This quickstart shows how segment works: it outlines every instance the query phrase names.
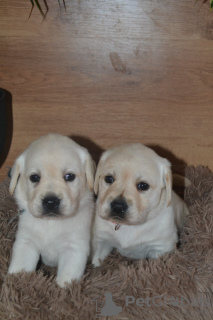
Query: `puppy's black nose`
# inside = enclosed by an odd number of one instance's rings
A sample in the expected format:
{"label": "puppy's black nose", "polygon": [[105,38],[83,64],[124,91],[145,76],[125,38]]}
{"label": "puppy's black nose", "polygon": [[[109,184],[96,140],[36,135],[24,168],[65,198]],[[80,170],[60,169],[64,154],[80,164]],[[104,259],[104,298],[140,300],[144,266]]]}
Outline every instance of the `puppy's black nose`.
{"label": "puppy's black nose", "polygon": [[58,197],[54,196],[49,196],[45,197],[42,201],[43,208],[45,209],[45,213],[49,213],[52,212],[56,214],[57,212],[58,214],[58,211],[60,203],[60,199]]}
{"label": "puppy's black nose", "polygon": [[111,205],[111,211],[113,215],[123,216],[126,212],[128,208],[128,204],[127,203],[124,199],[118,199],[120,198],[116,199],[112,201],[110,207]]}

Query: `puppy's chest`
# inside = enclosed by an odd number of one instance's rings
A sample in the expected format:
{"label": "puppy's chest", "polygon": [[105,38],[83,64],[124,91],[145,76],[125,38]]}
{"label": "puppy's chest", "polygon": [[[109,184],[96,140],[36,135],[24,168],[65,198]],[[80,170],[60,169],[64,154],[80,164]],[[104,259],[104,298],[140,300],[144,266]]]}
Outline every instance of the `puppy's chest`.
{"label": "puppy's chest", "polygon": [[109,223],[106,230],[105,231],[105,235],[104,235],[107,241],[110,241],[112,245],[116,247],[121,246],[121,248],[124,241],[125,243],[127,238],[128,240],[129,234],[132,232],[125,226],[119,226],[113,223],[113,225],[110,221]]}
{"label": "puppy's chest", "polygon": [[51,261],[51,259],[55,260],[55,255],[57,255],[64,246],[71,242],[72,234],[70,231],[69,224],[67,223],[57,223],[57,221],[47,221],[40,219],[36,218],[32,220],[25,219],[25,221],[20,221],[19,232],[26,240],[30,241],[37,250],[42,256],[49,256]]}
{"label": "puppy's chest", "polygon": [[113,247],[124,256],[135,259],[142,259],[153,256],[153,257],[157,257],[159,253],[163,250],[164,246],[164,242],[154,237],[156,236],[151,237],[143,236],[143,232],[141,233],[134,231],[134,228],[127,226],[120,226],[116,231],[115,227],[108,229],[107,237]]}
{"label": "puppy's chest", "polygon": [[43,229],[36,228],[33,230],[32,231],[32,238],[40,249],[48,250],[48,248],[55,247],[55,251],[56,249],[60,243],[62,243],[64,238],[66,238],[66,232],[63,233],[58,230],[55,228],[50,227],[48,228],[41,228]]}

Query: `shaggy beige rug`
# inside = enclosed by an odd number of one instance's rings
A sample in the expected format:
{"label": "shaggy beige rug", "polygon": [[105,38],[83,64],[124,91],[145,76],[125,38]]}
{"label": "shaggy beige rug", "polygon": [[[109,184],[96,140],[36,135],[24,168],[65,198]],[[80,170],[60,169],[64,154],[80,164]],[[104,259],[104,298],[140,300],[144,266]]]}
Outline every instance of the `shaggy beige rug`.
{"label": "shaggy beige rug", "polygon": [[205,167],[187,167],[186,172],[187,177],[192,181],[192,185],[185,191],[185,199],[190,209],[190,215],[187,220],[185,228],[180,237],[180,246],[175,252],[167,254],[156,260],[148,260],[136,261],[125,258],[116,253],[110,255],[99,268],[94,268],[88,263],[83,279],[78,283],[73,282],[67,290],[60,289],[55,282],[56,269],[48,268],[41,264],[36,272],[7,276],[7,270],[17,226],[16,207],[8,192],[9,178],[0,184],[0,282],[1,286],[0,301],[0,320],[17,319],[41,320],[52,319],[70,320],[75,319],[118,319],[122,320],[143,319],[149,320],[212,319],[213,315],[213,186],[213,174]]}

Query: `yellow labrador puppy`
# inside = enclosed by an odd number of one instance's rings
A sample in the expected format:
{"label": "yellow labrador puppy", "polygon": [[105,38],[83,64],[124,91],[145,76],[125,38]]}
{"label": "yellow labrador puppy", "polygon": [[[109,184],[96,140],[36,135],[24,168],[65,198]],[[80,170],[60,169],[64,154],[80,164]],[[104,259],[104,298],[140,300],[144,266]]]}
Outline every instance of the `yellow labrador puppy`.
{"label": "yellow labrador puppy", "polygon": [[69,283],[74,279],[79,280],[83,274],[89,253],[92,214],[94,209],[93,198],[93,189],[95,169],[93,161],[88,151],[67,137],[56,134],[49,134],[33,142],[17,159],[12,169],[12,176],[9,189],[11,194],[14,193],[19,209],[22,213],[19,220],[18,229],[15,242],[13,247],[12,258],[9,268],[9,273],[17,273],[23,271],[29,272],[35,270],[40,256],[47,266],[58,266],[57,279],[58,285],[64,287],[65,283]]}
{"label": "yellow labrador puppy", "polygon": [[124,256],[137,259],[150,258],[156,258],[165,253],[173,250],[178,240],[178,230],[181,230],[185,216],[188,212],[186,204],[172,190],[172,178],[170,164],[168,160],[159,156],[151,149],[141,144],[137,143],[118,146],[103,153],[98,166],[95,179],[95,192],[98,196],[96,206],[96,212],[94,225],[92,247],[92,263],[96,266],[115,248]]}

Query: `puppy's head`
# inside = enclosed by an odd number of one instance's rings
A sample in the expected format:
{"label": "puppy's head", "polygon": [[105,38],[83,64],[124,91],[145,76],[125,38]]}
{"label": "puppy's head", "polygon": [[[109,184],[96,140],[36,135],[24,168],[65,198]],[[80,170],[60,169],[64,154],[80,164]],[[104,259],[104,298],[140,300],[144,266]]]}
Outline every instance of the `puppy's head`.
{"label": "puppy's head", "polygon": [[93,188],[95,169],[94,163],[90,155],[86,149],[80,146],[67,137],[56,134],[49,134],[33,142],[16,160],[11,173],[11,180],[9,190],[12,195],[15,190],[15,197],[20,209],[28,210],[33,215],[37,217],[50,218],[73,216],[78,209],[80,203],[88,198],[88,189],[92,190]]}
{"label": "puppy's head", "polygon": [[133,225],[142,223],[154,217],[159,207],[164,205],[169,206],[171,199],[172,184],[170,164],[168,160],[160,157],[152,150],[137,142],[136,144],[122,145],[104,152],[100,160],[96,173],[94,189],[96,194],[98,194],[97,207],[98,214],[104,219],[110,220],[115,223]]}

